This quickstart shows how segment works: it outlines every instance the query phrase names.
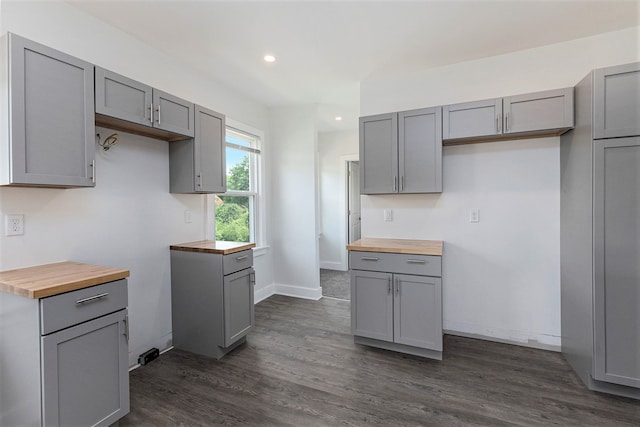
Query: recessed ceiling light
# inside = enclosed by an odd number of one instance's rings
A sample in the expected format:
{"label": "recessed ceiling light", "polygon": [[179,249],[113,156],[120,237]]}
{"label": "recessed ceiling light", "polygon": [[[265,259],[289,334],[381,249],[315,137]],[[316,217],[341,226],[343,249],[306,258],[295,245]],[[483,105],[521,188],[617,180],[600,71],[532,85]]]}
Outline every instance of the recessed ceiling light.
{"label": "recessed ceiling light", "polygon": [[270,63],[276,62],[274,61],[276,60],[275,56],[268,54],[264,56],[264,61]]}
{"label": "recessed ceiling light", "polygon": [[335,119],[337,121],[341,121],[342,119],[342,117],[340,116],[336,116]]}

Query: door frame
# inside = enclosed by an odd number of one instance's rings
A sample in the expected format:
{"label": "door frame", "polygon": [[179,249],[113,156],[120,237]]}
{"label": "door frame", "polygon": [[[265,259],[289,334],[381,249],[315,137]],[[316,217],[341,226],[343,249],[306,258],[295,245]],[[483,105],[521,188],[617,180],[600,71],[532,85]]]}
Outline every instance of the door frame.
{"label": "door frame", "polygon": [[344,248],[341,252],[341,261],[343,270],[345,271],[349,269],[348,260],[348,252],[346,248],[349,240],[349,162],[356,161],[360,161],[358,154],[340,156],[341,166],[343,170],[342,178],[343,180],[344,196],[343,207],[342,205],[344,225],[341,246]]}

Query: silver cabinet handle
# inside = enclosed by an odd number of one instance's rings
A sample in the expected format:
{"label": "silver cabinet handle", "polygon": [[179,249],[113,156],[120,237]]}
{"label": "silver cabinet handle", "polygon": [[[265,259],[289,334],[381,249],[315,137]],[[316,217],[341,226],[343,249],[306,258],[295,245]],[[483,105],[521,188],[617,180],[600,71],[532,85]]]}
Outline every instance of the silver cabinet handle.
{"label": "silver cabinet handle", "polygon": [[500,133],[500,113],[498,113],[496,117],[496,132],[499,133]]}
{"label": "silver cabinet handle", "polygon": [[509,113],[507,113],[509,112],[505,113],[505,122],[506,130],[508,133],[509,129]]}
{"label": "silver cabinet handle", "polygon": [[92,160],[90,164],[91,170],[92,168],[91,179],[92,183],[95,184],[96,182],[96,173],[95,160]]}
{"label": "silver cabinet handle", "polygon": [[150,116],[149,121],[150,119],[151,124],[153,124],[154,118],[154,112],[153,103],[151,103],[149,108],[150,110]]}
{"label": "silver cabinet handle", "polygon": [[254,287],[256,284],[255,277],[255,273],[251,273],[250,276],[250,282]]}
{"label": "silver cabinet handle", "polygon": [[397,176],[394,176],[394,182],[393,191],[397,191]]}
{"label": "silver cabinet handle", "polygon": [[396,278],[396,295],[398,296],[400,293],[400,286],[399,279]]}
{"label": "silver cabinet handle", "polygon": [[105,297],[109,295],[109,293],[103,293],[97,295],[81,299],[76,301],[75,303],[79,305],[80,304],[82,304],[97,300]]}
{"label": "silver cabinet handle", "polygon": [[404,176],[401,176],[400,181],[401,179],[401,182],[400,191],[404,191]]}
{"label": "silver cabinet handle", "polygon": [[158,125],[161,125],[161,114],[160,105],[159,103],[156,109],[157,113],[157,121]]}
{"label": "silver cabinet handle", "polygon": [[125,319],[123,321],[125,326],[125,330],[123,334],[125,337],[127,341],[128,344],[129,340],[129,328],[128,315],[129,314],[125,315]]}
{"label": "silver cabinet handle", "polygon": [[249,255],[243,255],[245,256],[240,256],[236,257],[236,260],[239,261],[243,260],[249,257],[247,256]]}
{"label": "silver cabinet handle", "polygon": [[424,264],[428,261],[425,260],[413,259],[407,259],[407,263]]}
{"label": "silver cabinet handle", "polygon": [[380,259],[377,257],[361,257],[361,260],[366,261],[377,261]]}
{"label": "silver cabinet handle", "polygon": [[197,185],[198,187],[202,187],[202,178],[201,174],[197,174]]}
{"label": "silver cabinet handle", "polygon": [[389,275],[388,280],[388,294],[391,294],[392,292],[392,279],[391,275]]}

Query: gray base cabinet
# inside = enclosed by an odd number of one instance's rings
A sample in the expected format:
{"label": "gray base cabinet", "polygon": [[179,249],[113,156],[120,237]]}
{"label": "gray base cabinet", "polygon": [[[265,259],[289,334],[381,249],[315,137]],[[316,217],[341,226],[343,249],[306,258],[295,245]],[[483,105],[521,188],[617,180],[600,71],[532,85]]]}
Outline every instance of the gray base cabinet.
{"label": "gray base cabinet", "polygon": [[195,137],[187,140],[171,142],[169,146],[170,186],[170,193],[226,193],[226,137],[225,116],[214,111],[195,105]]}
{"label": "gray base cabinet", "polygon": [[195,124],[194,118],[195,108],[194,104],[180,98],[100,67],[96,67],[95,76],[95,100],[96,124],[120,130],[173,141],[193,137]]}
{"label": "gray base cabinet", "polygon": [[441,257],[419,255],[350,251],[351,277],[351,324],[355,342],[362,344],[442,360],[442,287],[441,276]]}
{"label": "gray base cabinet", "polygon": [[252,249],[225,255],[177,250],[171,250],[171,281],[172,303],[173,347],[218,359],[246,341],[246,336],[254,324],[254,277]]}
{"label": "gray base cabinet", "polygon": [[[576,87],[576,130],[561,136],[561,301],[562,353],[585,384],[593,390],[640,399],[640,264],[640,248],[637,230],[640,230],[640,182],[637,177],[640,166],[640,131],[634,130],[634,123],[625,114],[637,114],[640,108],[640,96],[626,93],[637,89],[640,63],[592,71]],[[625,106],[624,116],[602,120],[601,112],[612,113],[621,106]],[[604,135],[628,136],[620,138],[595,139]]]}
{"label": "gray base cabinet", "polygon": [[116,281],[36,300],[0,292],[0,305],[4,308],[0,314],[0,338],[3,355],[1,371],[2,379],[0,390],[0,425],[41,426],[110,426],[129,412],[128,329],[126,279]]}
{"label": "gray base cabinet", "polygon": [[94,65],[13,34],[8,34],[1,42],[0,63],[0,130],[0,185],[15,185],[65,187],[94,187],[95,145],[94,104]]}
{"label": "gray base cabinet", "polygon": [[457,143],[466,143],[519,138],[559,135],[574,127],[574,101],[573,88],[565,88],[556,90],[546,91],[493,99],[443,106],[443,138],[446,144]]}
{"label": "gray base cabinet", "polygon": [[361,171],[361,194],[426,193],[435,193],[442,192],[442,134],[441,107],[436,107],[360,118],[359,131],[360,143],[359,147]]}

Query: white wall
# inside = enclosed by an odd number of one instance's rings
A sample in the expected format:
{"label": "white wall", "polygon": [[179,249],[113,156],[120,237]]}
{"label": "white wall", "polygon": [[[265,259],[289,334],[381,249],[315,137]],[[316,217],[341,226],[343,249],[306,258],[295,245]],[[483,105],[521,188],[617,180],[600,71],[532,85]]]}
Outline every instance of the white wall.
{"label": "white wall", "polygon": [[318,136],[318,154],[320,158],[320,200],[321,234],[319,244],[320,267],[330,269],[346,271],[348,267],[346,246],[347,242],[346,233],[347,228],[346,219],[347,202],[346,179],[346,160],[358,160],[358,130],[351,131],[329,132],[321,132]]}
{"label": "white wall", "polygon": [[[444,188],[441,195],[364,196],[362,200],[362,235],[370,237],[440,239],[445,241],[443,269],[444,327],[448,330],[557,349],[560,344],[559,201],[560,196],[559,137],[539,139],[488,143],[444,148],[443,157]],[[453,103],[572,86],[592,69],[640,60],[640,28],[633,28],[564,43],[443,67],[388,77],[371,78],[361,83],[361,114],[366,115]],[[470,208],[480,208],[480,223],[470,224],[468,220]],[[383,222],[384,208],[394,208],[394,222]]]}
{"label": "white wall", "polygon": [[271,141],[269,156],[270,196],[272,200],[269,217],[273,258],[274,293],[314,299],[318,299],[322,296],[319,281],[318,231],[316,187],[317,113],[315,106],[302,106],[276,108],[270,109]]}
{"label": "white wall", "polygon": [[[169,244],[205,239],[205,196],[169,194],[168,143],[119,132],[121,143],[105,155],[97,154],[97,184],[95,189],[67,189],[0,188],[0,210],[2,214],[17,213],[25,215],[25,236],[0,237],[0,269],[9,269],[65,260],[71,260],[130,269],[129,290],[129,305],[131,326],[130,363],[135,363],[138,355],[151,347],[166,348],[171,340]],[[268,130],[268,112],[266,108],[227,89],[120,31],[101,22],[63,2],[1,2],[0,31],[10,31],[219,111],[238,121],[260,129]],[[257,277],[261,281],[261,268],[271,266],[268,253],[256,261]],[[192,223],[186,224],[183,219],[185,210],[193,211]],[[98,129],[103,137],[111,131]]]}

